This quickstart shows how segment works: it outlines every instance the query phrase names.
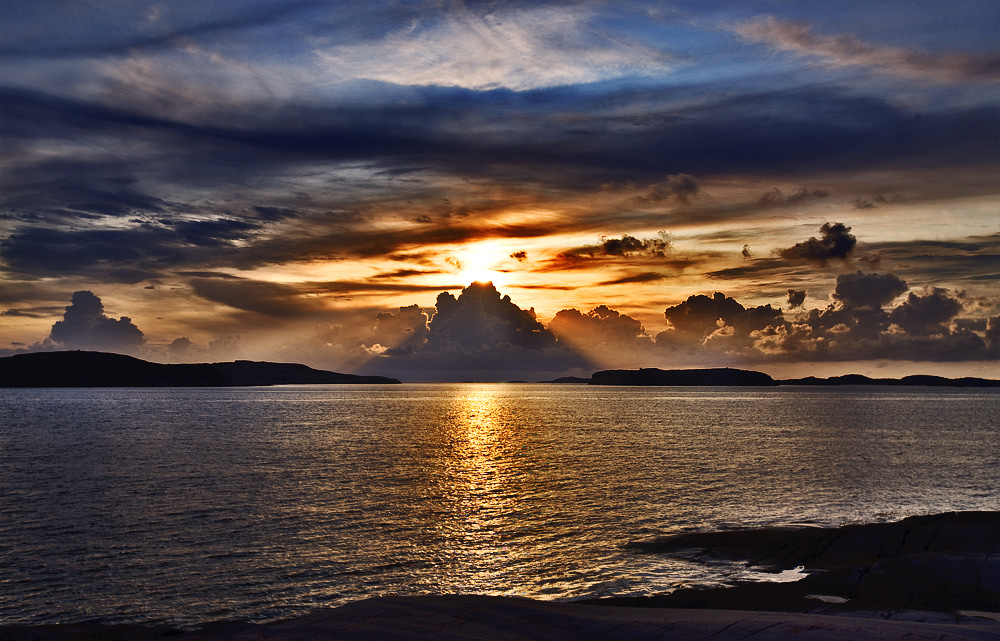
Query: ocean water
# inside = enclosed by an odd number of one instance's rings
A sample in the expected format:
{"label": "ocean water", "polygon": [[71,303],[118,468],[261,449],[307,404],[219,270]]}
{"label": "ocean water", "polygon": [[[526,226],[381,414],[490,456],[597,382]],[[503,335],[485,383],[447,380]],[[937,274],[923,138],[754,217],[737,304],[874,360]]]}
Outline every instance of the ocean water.
{"label": "ocean water", "polygon": [[951,510],[1000,509],[1000,390],[908,388],[649,388],[468,384],[379,386],[286,386],[270,388],[109,389],[0,389],[0,624],[91,621],[168,623],[185,627],[221,619],[271,620],[378,594],[483,593],[565,600],[594,596],[651,594],[684,585],[711,585],[752,574],[735,564],[694,562],[638,552],[627,543],[670,532],[782,523],[839,524],[878,521]]}

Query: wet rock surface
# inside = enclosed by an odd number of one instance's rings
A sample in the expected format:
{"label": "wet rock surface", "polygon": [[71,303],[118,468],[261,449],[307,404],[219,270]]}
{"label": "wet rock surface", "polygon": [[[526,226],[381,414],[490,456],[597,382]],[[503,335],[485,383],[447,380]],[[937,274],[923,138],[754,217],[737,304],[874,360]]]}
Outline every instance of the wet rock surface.
{"label": "wet rock surface", "polygon": [[799,581],[782,583],[742,582],[731,587],[704,589],[682,589],[666,595],[596,599],[589,603],[642,607],[712,608],[829,613],[867,611],[889,613],[900,610],[912,610],[957,613],[963,611],[1000,612],[1000,512],[959,512],[911,517],[892,523],[850,525],[840,528],[786,527],[680,534],[632,544],[644,552],[747,561],[748,566],[775,572],[803,567],[809,574]]}

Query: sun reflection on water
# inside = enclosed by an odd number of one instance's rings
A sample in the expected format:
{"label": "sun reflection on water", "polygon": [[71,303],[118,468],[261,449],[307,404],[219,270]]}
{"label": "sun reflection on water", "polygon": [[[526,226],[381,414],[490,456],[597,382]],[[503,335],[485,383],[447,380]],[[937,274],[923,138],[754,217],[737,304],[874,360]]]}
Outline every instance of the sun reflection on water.
{"label": "sun reflection on water", "polygon": [[519,430],[498,386],[484,385],[472,387],[457,399],[453,419],[448,426],[451,446],[447,465],[451,468],[453,501],[450,515],[451,553],[461,560],[468,574],[469,588],[481,591],[495,591],[500,578],[513,569],[511,544],[517,536],[517,524],[522,496],[519,480],[524,476],[523,463],[519,454]]}

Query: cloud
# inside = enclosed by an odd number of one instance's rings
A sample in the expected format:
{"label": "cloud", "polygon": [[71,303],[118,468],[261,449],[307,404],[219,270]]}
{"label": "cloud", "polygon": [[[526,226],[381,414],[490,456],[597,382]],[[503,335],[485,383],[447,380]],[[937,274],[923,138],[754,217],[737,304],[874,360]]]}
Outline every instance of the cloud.
{"label": "cloud", "polygon": [[[379,329],[385,322],[385,337],[372,335],[364,342],[373,346],[404,339],[397,347],[381,350],[377,357],[366,365],[368,371],[389,373],[403,371],[410,377],[425,380],[502,380],[506,378],[523,376],[530,372],[552,375],[572,369],[588,366],[589,362],[565,344],[557,342],[555,335],[537,320],[533,309],[522,309],[512,302],[509,296],[502,296],[491,283],[473,283],[462,290],[458,298],[447,292],[438,294],[435,312],[424,330],[420,323],[427,317],[415,306],[400,309],[396,314],[379,314]],[[420,336],[427,336],[421,345]]]}
{"label": "cloud", "polygon": [[911,292],[905,301],[893,310],[889,316],[889,321],[902,329],[911,335],[926,336],[934,334],[947,334],[949,322],[962,311],[963,306],[959,299],[950,296],[948,290],[941,288],[934,288],[927,294],[922,296]]}
{"label": "cloud", "polygon": [[856,237],[849,233],[852,229],[841,223],[825,223],[820,227],[821,239],[812,237],[789,248],[778,251],[779,255],[786,260],[815,262],[824,265],[831,259],[845,260],[854,248],[857,242]]}
{"label": "cloud", "polygon": [[555,337],[537,320],[533,309],[523,310],[511,301],[509,296],[501,296],[492,283],[474,283],[463,289],[458,298],[447,292],[443,292],[437,296],[436,311],[429,325],[428,349],[440,349],[455,346],[470,349],[508,344],[527,349],[539,349],[550,346],[555,342]]}
{"label": "cloud", "polygon": [[625,348],[633,346],[637,341],[649,346],[650,342],[642,325],[638,320],[605,306],[601,305],[584,314],[576,309],[566,309],[559,312],[554,316],[548,327],[559,339],[580,348],[596,348],[600,347]]}
{"label": "cloud", "polygon": [[417,305],[411,305],[406,307],[400,307],[396,313],[387,312],[379,313],[376,317],[377,324],[372,334],[362,342],[365,346],[371,348],[378,346],[392,353],[407,353],[421,348],[426,341],[429,331],[427,314]]}
{"label": "cloud", "polygon": [[790,310],[803,305],[807,295],[806,290],[787,289],[787,302]]}
{"label": "cloud", "polygon": [[571,260],[583,258],[614,257],[643,257],[663,258],[672,247],[669,238],[665,232],[661,232],[659,238],[640,239],[626,234],[619,238],[600,237],[600,245],[585,246],[571,249],[561,253],[559,257]]}
{"label": "cloud", "polygon": [[246,279],[216,279],[196,278],[191,281],[192,290],[196,295],[213,302],[221,303],[230,307],[271,317],[288,319],[306,316],[324,311],[325,307],[322,301],[306,297],[292,285],[265,281]]}
{"label": "cloud", "polygon": [[783,320],[781,309],[775,309],[768,305],[746,308],[734,299],[716,291],[712,297],[694,294],[678,305],[666,309],[664,314],[671,330],[657,335],[657,342],[670,338],[673,333],[700,339],[709,335],[723,327],[731,327],[740,335],[746,336],[750,331],[763,328],[770,324]]}
{"label": "cloud", "polygon": [[894,274],[889,273],[883,274],[866,274],[859,270],[852,274],[841,274],[837,278],[835,291],[832,296],[846,308],[862,308],[866,307],[878,310],[909,289],[907,283]]}
{"label": "cloud", "polygon": [[749,41],[769,44],[779,49],[819,58],[831,64],[840,66],[851,65],[864,66],[898,75],[942,82],[972,82],[997,83],[997,71],[1000,66],[1000,56],[947,52],[922,52],[899,47],[888,47],[865,42],[850,34],[818,35],[813,33],[809,25],[804,23],[784,21],[768,16],[737,25],[733,30]]}
{"label": "cloud", "polygon": [[70,305],[66,307],[63,319],[53,324],[48,339],[63,348],[80,349],[89,349],[116,352],[134,353],[146,342],[143,333],[128,317],[123,316],[116,320],[105,315],[101,299],[89,291],[78,291],[73,293]]}
{"label": "cloud", "polygon": [[315,54],[332,78],[343,80],[350,77],[370,79],[405,85],[432,85],[482,90],[504,88],[519,91],[564,85],[587,83],[630,75],[646,75],[663,72],[669,68],[670,59],[665,53],[610,34],[605,27],[589,24],[593,17],[586,7],[499,7],[486,11],[457,4],[444,11],[420,15],[412,23],[377,40],[316,48]]}
{"label": "cloud", "polygon": [[522,250],[523,251],[516,251],[510,254],[510,257],[513,258],[519,262],[524,263],[528,257],[527,252]]}
{"label": "cloud", "polygon": [[662,181],[652,186],[646,194],[632,200],[638,204],[652,204],[670,200],[685,205],[689,204],[691,198],[698,194],[701,188],[701,183],[696,177],[689,174],[680,173],[669,175]]}
{"label": "cloud", "polygon": [[827,197],[830,191],[823,189],[812,189],[801,187],[789,194],[783,193],[779,188],[775,188],[761,196],[757,202],[766,207],[793,204],[801,202],[808,199],[819,199]]}
{"label": "cloud", "polygon": [[598,285],[616,285],[634,283],[654,282],[666,279],[667,275],[655,272],[643,272],[601,282]]}

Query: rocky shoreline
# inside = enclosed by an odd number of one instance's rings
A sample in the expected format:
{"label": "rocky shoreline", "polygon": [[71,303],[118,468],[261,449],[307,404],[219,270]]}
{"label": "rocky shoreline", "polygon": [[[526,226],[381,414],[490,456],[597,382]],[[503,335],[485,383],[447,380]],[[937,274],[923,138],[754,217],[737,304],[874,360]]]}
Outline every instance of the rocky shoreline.
{"label": "rocky shoreline", "polygon": [[126,625],[83,624],[0,627],[0,640],[43,641],[174,639],[178,641],[230,640],[387,639],[418,641],[445,639],[482,639],[520,641],[572,639],[732,639],[879,640],[896,638],[985,640],[1000,638],[1000,512],[957,512],[908,518],[898,522],[827,528],[797,526],[676,534],[631,544],[641,554],[671,554],[694,560],[716,558],[745,561],[750,566],[770,572],[802,567],[805,578],[787,583],[741,583],[728,588],[678,590],[661,596],[609,598],[565,603],[480,595],[437,595],[365,599],[278,623],[259,625],[244,623],[218,624],[194,631]]}

